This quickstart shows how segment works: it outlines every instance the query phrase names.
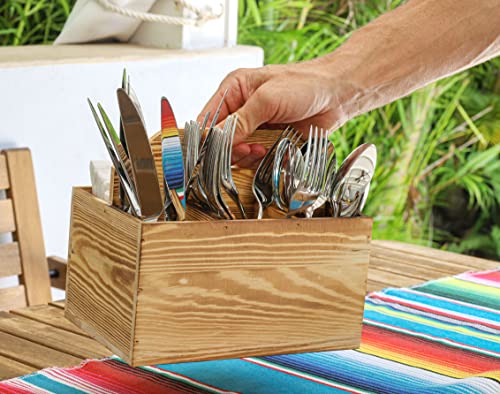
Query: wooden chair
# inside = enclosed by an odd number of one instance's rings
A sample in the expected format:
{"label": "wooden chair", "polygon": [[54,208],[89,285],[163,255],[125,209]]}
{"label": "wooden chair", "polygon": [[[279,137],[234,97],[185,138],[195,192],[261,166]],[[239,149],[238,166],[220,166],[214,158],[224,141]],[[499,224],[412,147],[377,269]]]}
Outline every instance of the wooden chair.
{"label": "wooden chair", "polygon": [[6,198],[0,198],[0,233],[12,233],[12,242],[0,243],[0,277],[19,276],[19,286],[0,288],[0,311],[51,302],[51,280],[48,267],[52,267],[51,274],[54,286],[64,289],[65,281],[65,265],[63,259],[53,258],[46,258],[31,155],[29,148],[5,150],[0,152],[0,191],[5,190]]}

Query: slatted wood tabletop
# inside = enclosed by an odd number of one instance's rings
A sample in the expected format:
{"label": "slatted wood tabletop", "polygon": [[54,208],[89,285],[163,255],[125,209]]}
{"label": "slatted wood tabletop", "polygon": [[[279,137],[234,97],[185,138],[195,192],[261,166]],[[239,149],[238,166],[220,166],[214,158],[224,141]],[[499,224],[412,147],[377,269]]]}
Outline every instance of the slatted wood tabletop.
{"label": "slatted wood tabletop", "polygon": [[[77,365],[85,359],[110,356],[111,352],[90,337],[83,331],[64,318],[64,301],[59,301],[48,304],[13,310],[9,312],[0,312],[0,380],[27,374],[43,368],[53,366],[68,367]],[[470,270],[485,270],[498,268],[500,263],[412,245],[389,241],[373,241],[367,291],[379,290],[386,287],[400,287],[411,286],[426,281],[456,274]]]}

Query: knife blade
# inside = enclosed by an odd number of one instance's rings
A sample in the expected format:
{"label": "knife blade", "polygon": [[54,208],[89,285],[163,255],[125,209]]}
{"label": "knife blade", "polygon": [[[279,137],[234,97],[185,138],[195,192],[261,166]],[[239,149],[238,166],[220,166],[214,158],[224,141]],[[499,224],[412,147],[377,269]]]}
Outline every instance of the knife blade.
{"label": "knife blade", "polygon": [[88,103],[101,135],[105,144],[106,148],[114,166],[119,178],[120,184],[122,186],[127,197],[131,203],[131,207],[134,214],[140,218],[141,215],[140,205],[136,198],[136,196],[132,181],[129,176],[122,161],[115,151],[111,142],[112,136],[108,136],[104,127],[90,99],[87,99]]}
{"label": "knife blade", "polygon": [[117,94],[124,134],[132,168],[137,197],[141,207],[142,214],[145,220],[155,220],[163,213],[163,204],[154,158],[144,124],[137,108],[131,98],[124,89],[118,88]]}
{"label": "knife blade", "polygon": [[184,195],[185,190],[184,179],[184,165],[182,148],[176,121],[173,111],[169,102],[164,96],[161,100],[162,158],[162,164],[164,179],[171,191],[175,191],[184,209],[186,206]]}
{"label": "knife blade", "polygon": [[[122,148],[119,153],[123,161],[125,155],[128,161],[128,150],[126,144],[125,138],[123,132],[123,128],[122,123],[120,118],[119,123],[119,142]],[[130,205],[125,193],[123,186],[120,184],[119,192],[119,196],[123,211],[127,211]],[[130,87],[127,71],[124,67],[122,77],[122,88],[129,92],[129,85]],[[130,170],[132,169],[127,169]]]}

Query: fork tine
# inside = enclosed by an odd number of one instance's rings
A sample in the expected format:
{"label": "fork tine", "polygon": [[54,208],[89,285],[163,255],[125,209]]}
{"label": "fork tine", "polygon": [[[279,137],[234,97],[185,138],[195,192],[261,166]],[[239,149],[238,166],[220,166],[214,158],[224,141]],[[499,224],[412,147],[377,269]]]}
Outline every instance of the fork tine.
{"label": "fork tine", "polygon": [[315,174],[313,186],[316,190],[317,188],[317,184],[318,184],[321,171],[321,167],[323,148],[323,136],[321,130],[321,129],[316,126],[316,128],[318,131],[318,150],[315,167]]}
{"label": "fork tine", "polygon": [[316,161],[314,164],[314,174],[313,179],[311,183],[311,187],[315,190],[317,189],[317,186],[320,175],[321,169],[321,164],[323,157],[323,134],[320,129],[316,125],[316,132],[318,136],[316,145],[318,150],[317,153],[316,157]]}
{"label": "fork tine", "polygon": [[312,133],[313,129],[312,125],[311,125],[308,138],[306,152],[304,160],[304,170],[302,176],[301,182],[305,181],[309,170],[309,163],[311,155],[312,143]]}
{"label": "fork tine", "polygon": [[323,147],[324,143],[322,130],[317,127],[316,128],[318,131],[318,155],[316,159],[315,170],[315,174],[314,178],[313,187],[316,189],[319,182],[321,167],[323,151]]}
{"label": "fork tine", "polygon": [[321,128],[322,142],[323,140],[322,153],[320,167],[319,174],[317,182],[317,189],[321,189],[324,183],[324,179],[326,168],[327,161],[328,147],[328,142],[329,144],[327,131]]}
{"label": "fork tine", "polygon": [[318,150],[318,131],[317,127],[315,127],[314,132],[314,138],[313,145],[312,149],[313,149],[309,164],[309,168],[307,182],[306,182],[308,187],[312,186],[313,184],[314,178],[316,175],[317,164]]}
{"label": "fork tine", "polygon": [[229,89],[226,89],[220,101],[218,106],[211,123],[209,128],[213,128],[217,124],[217,120],[219,116],[220,112],[225,100],[225,98],[227,94]]}
{"label": "fork tine", "polygon": [[200,128],[202,132],[203,133],[204,133],[208,120],[208,119],[210,116],[210,111],[208,111],[205,115],[202,125],[201,124]]}

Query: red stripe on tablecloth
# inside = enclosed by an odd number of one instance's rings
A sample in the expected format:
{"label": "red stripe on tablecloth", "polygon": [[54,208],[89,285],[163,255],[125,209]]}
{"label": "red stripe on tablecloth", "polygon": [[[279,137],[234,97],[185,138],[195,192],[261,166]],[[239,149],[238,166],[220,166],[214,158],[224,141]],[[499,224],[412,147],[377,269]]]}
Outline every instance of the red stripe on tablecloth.
{"label": "red stripe on tablecloth", "polygon": [[104,389],[113,390],[124,394],[141,393],[149,393],[166,392],[174,394],[199,393],[205,393],[207,392],[188,385],[160,375],[137,368],[133,368],[125,364],[115,360],[108,360],[103,362],[91,361],[86,364],[81,368],[68,371],[68,373],[72,374],[100,386]]}
{"label": "red stripe on tablecloth", "polygon": [[386,351],[394,352],[405,356],[411,358],[443,365],[468,373],[473,374],[483,373],[487,371],[500,370],[500,360],[484,355],[453,347],[449,347],[440,343],[435,342],[431,342],[427,340],[406,335],[378,327],[368,325],[364,325],[362,332],[362,344],[369,345],[381,349],[381,352]]}
{"label": "red stripe on tablecloth", "polygon": [[486,280],[500,284],[500,269],[496,269],[494,270],[479,272],[473,272],[467,273],[471,276],[477,278],[486,279]]}
{"label": "red stripe on tablecloth", "polygon": [[22,389],[22,388],[12,386],[16,383],[2,382],[0,382],[0,393],[5,394],[32,394],[32,391]]}

